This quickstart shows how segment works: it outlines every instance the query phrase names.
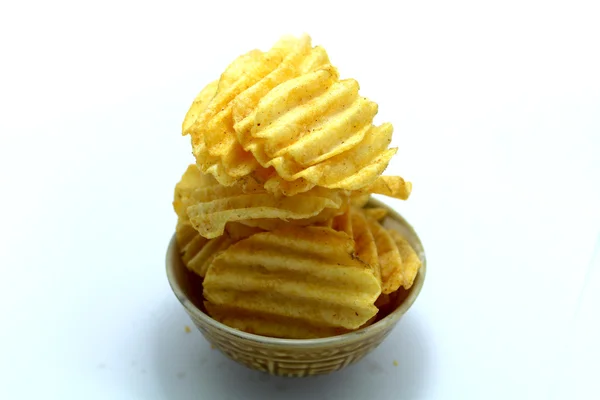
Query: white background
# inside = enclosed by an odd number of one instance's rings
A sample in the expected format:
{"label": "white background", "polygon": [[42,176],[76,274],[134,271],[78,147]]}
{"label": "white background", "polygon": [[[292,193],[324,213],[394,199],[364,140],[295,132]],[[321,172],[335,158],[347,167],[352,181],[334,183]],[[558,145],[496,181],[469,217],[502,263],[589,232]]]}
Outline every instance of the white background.
{"label": "white background", "polygon": [[[0,398],[117,399],[306,399],[518,399],[600,399],[600,322],[600,11],[597,1],[441,1],[359,2],[308,1],[268,4],[262,1],[166,2],[1,2],[0,16]],[[169,288],[164,271],[164,254],[176,220],[171,205],[174,185],[191,159],[189,139],[180,137],[180,124],[195,95],[237,56],[253,48],[267,49],[283,34],[311,33],[314,43],[324,45],[343,77],[355,77],[361,84],[361,93],[380,104],[376,123],[391,121],[395,127],[395,143],[400,149],[387,172],[401,175],[415,183],[409,202],[386,200],[400,211],[419,231],[428,254],[428,276],[420,298],[384,344],[360,364],[332,376],[302,380],[277,379],[243,369],[211,349],[197,331],[186,334],[183,327],[191,324]]]}

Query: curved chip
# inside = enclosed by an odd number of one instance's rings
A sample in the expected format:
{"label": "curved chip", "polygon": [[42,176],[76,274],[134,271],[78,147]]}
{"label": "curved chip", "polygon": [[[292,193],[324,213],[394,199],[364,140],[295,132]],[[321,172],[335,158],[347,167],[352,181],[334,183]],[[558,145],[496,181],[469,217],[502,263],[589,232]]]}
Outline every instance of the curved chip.
{"label": "curved chip", "polygon": [[279,228],[283,221],[293,221],[298,225],[310,225],[324,222],[343,212],[339,209],[348,201],[349,195],[346,191],[325,189],[317,187],[294,196],[275,196],[267,191],[258,183],[252,179],[241,179],[231,186],[220,185],[212,176],[201,173],[196,166],[192,165],[187,168],[181,180],[176,186],[173,204],[175,211],[180,218],[190,221],[191,225],[205,238],[211,239],[222,235],[228,222],[242,221],[245,225],[270,230]]}
{"label": "curved chip", "polygon": [[333,189],[362,190],[368,193],[377,193],[405,199],[411,188],[391,179],[378,180],[378,176],[384,171],[397,149],[388,147],[391,141],[392,124],[373,126],[373,119],[377,113],[377,104],[359,95],[359,83],[352,79],[340,80],[338,70],[331,65],[326,51],[320,46],[313,47],[309,36],[305,35],[298,38],[285,36],[267,52],[255,50],[241,56],[229,65],[218,81],[209,84],[197,97],[187,114],[183,124],[183,134],[191,134],[193,151],[198,167],[203,173],[213,175],[221,185],[230,186],[237,184],[238,180],[250,176],[269,192],[278,195],[292,196],[308,191],[317,186]]}
{"label": "curved chip", "polygon": [[176,239],[183,264],[190,270],[202,277],[204,277],[207,270],[213,258],[217,256],[219,252],[225,249],[234,242],[227,234],[214,239],[207,239],[203,237],[194,229],[189,221],[179,219],[176,228]]}
{"label": "curved chip", "polygon": [[179,218],[187,220],[188,218],[186,210],[190,203],[191,193],[196,189],[208,186],[212,186],[216,184],[215,180],[212,176],[201,173],[194,164],[188,166],[180,180],[175,187],[173,205],[175,211]]}
{"label": "curved chip", "polygon": [[333,328],[356,329],[365,323],[377,313],[374,303],[381,292],[380,284],[370,268],[353,256],[353,240],[343,233],[322,227],[290,227],[283,230],[256,234],[231,246],[214,259],[207,272],[204,282],[204,296],[210,304],[232,308],[251,315],[267,315],[273,318],[285,318],[316,326],[324,326]]}
{"label": "curved chip", "polygon": [[379,194],[403,200],[407,200],[409,197],[412,190],[412,184],[406,181],[402,178],[398,176],[379,176],[374,182],[365,188],[361,189],[361,191],[371,194]]}
{"label": "curved chip", "polygon": [[369,266],[380,283],[382,285],[382,270],[384,266],[380,265],[380,260],[378,257],[378,250],[375,239],[362,210],[352,209],[350,212],[350,219],[352,226],[352,232],[355,243],[357,256]]}
{"label": "curved chip", "polygon": [[[263,169],[251,154],[243,149],[238,138],[239,134],[234,129],[234,105],[236,122],[242,121],[264,95],[281,83],[317,68],[329,62],[326,54],[322,48],[312,48],[310,38],[306,35],[300,38],[284,37],[266,53],[259,50],[254,50],[238,58],[225,70],[216,86],[215,92],[208,102],[195,102],[192,106],[193,124],[185,123],[184,134],[192,134],[193,151],[199,167],[203,172],[212,174],[222,185],[230,185],[236,179],[250,174],[257,170]],[[202,104],[203,110],[199,111]]]}
{"label": "curved chip", "polygon": [[249,227],[254,227],[266,231],[271,231],[285,228],[290,225],[299,226],[329,226],[333,223],[333,219],[344,212],[342,209],[334,208],[326,208],[318,214],[313,217],[300,219],[292,219],[284,220],[277,218],[266,218],[241,220],[240,223]]}
{"label": "curved chip", "polygon": [[198,94],[190,108],[187,113],[182,124],[182,132],[184,136],[190,133],[190,128],[195,124],[199,114],[203,112],[206,108],[208,104],[214,96],[218,88],[219,80],[217,80],[210,83]]}
{"label": "curved chip", "polygon": [[327,208],[339,209],[344,202],[344,194],[338,191],[316,188],[308,192],[289,197],[285,196],[277,197],[260,189],[253,192],[246,192],[239,186],[226,187],[218,185],[195,190],[190,197],[189,205],[186,210],[188,216],[195,229],[204,237],[213,238],[223,234],[226,222],[260,219],[267,219],[296,220],[314,217]]}
{"label": "curved chip", "polygon": [[401,234],[394,230],[388,230],[389,235],[393,238],[402,259],[401,275],[402,279],[401,284],[405,289],[409,289],[412,285],[417,274],[421,266],[421,260],[410,244]]}
{"label": "curved chip", "polygon": [[320,69],[281,84],[262,98],[253,112],[246,120],[253,118],[253,123],[234,127],[246,131],[242,145],[253,154],[263,167],[274,167],[279,177],[287,181],[302,179],[319,186],[356,190],[372,183],[385,168],[396,150],[387,148],[391,140],[392,128],[389,123],[376,128],[371,124],[377,111],[377,105],[358,94],[359,84],[353,80],[338,80],[337,70],[329,64]]}
{"label": "curved chip", "polygon": [[387,294],[394,292],[402,285],[402,258],[394,241],[387,230],[381,226],[377,220],[367,219],[368,228],[372,234],[375,241],[377,256],[381,271],[382,287],[382,293]]}

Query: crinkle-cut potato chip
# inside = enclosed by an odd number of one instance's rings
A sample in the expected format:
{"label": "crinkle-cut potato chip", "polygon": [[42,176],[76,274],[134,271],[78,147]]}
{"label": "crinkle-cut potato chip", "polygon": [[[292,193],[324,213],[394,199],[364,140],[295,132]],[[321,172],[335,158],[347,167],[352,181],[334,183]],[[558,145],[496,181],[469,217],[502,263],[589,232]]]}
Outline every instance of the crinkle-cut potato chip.
{"label": "crinkle-cut potato chip", "polygon": [[352,231],[355,244],[356,255],[363,261],[368,264],[377,278],[379,283],[382,284],[382,270],[384,266],[380,265],[380,261],[378,257],[378,250],[376,246],[376,242],[367,220],[362,210],[352,209],[350,212],[350,219],[352,226]]}
{"label": "crinkle-cut potato chip", "polygon": [[367,219],[368,229],[372,234],[375,241],[376,250],[378,261],[380,266],[382,283],[382,293],[387,294],[394,292],[402,285],[402,258],[394,241],[387,230],[380,225],[380,223],[372,219]]}
{"label": "crinkle-cut potato chip", "polygon": [[238,222],[249,227],[254,227],[266,231],[271,231],[285,228],[285,227],[290,225],[301,226],[327,226],[331,225],[333,218],[342,213],[343,209],[326,208],[314,217],[299,219],[291,219],[285,220],[277,218],[266,218],[242,220]]}
{"label": "crinkle-cut potato chip", "polygon": [[[280,83],[310,71],[329,62],[327,55],[322,48],[312,48],[309,36],[304,36],[298,39],[291,37],[284,37],[267,52],[254,50],[236,59],[223,73],[210,100],[201,112],[196,112],[188,119],[194,122],[184,124],[184,134],[192,134],[193,152],[202,171],[212,173],[221,184],[228,185],[235,179],[249,174],[261,168],[251,154],[243,150],[233,127],[233,118],[232,111],[235,103],[238,118],[254,106],[256,102],[269,91]],[[201,105],[194,104],[197,111]]]}
{"label": "crinkle-cut potato chip", "polygon": [[[331,65],[326,51],[320,46],[312,47],[310,36],[304,35],[299,38],[285,36],[267,52],[255,50],[241,56],[228,66],[219,79],[203,89],[194,101],[183,122],[183,134],[191,134],[193,151],[198,168],[204,173],[213,175],[221,185],[232,186],[242,177],[251,176],[271,193],[292,196],[319,186],[333,189],[362,190],[375,193],[384,192],[399,198],[407,198],[406,187],[386,185],[387,181],[377,182],[379,176],[385,169],[397,149],[387,149],[391,141],[392,125],[387,123],[376,127],[372,123],[377,111],[377,104],[359,95],[359,84],[353,79],[340,80],[338,70]],[[368,185],[375,185],[371,191]]]}
{"label": "crinkle-cut potato chip", "polygon": [[409,197],[412,190],[412,184],[406,181],[402,178],[398,176],[379,176],[372,184],[361,190],[371,194],[378,194],[403,200],[407,200]]}
{"label": "crinkle-cut potato chip", "polygon": [[196,189],[208,186],[212,186],[216,184],[215,179],[210,175],[202,174],[195,165],[189,165],[188,167],[182,176],[181,180],[175,186],[173,206],[175,211],[179,218],[187,220],[188,218],[186,210],[189,205],[191,193]]}
{"label": "crinkle-cut potato chip", "polygon": [[291,319],[314,326],[349,329],[357,329],[378,313],[374,303],[381,292],[381,287],[371,268],[355,257],[353,240],[345,234],[326,227],[291,227],[281,230],[256,234],[231,246],[217,256],[209,267],[204,282],[204,297],[211,304],[237,310],[246,314]]}
{"label": "crinkle-cut potato chip", "polygon": [[193,125],[201,112],[203,112],[208,104],[212,99],[217,90],[219,83],[219,79],[210,83],[205,87],[201,91],[197,96],[194,101],[187,113],[182,124],[182,130],[185,135],[190,134],[190,129]]}
{"label": "crinkle-cut potato chip", "polygon": [[[179,217],[190,221],[192,225],[203,237],[211,239],[222,235],[228,222],[243,221],[244,225],[271,230],[281,225],[281,221],[290,221],[299,220],[298,225],[309,225],[326,221],[341,212],[340,208],[348,199],[349,193],[341,190],[333,190],[317,187],[295,196],[274,196],[251,178],[240,179],[234,186],[221,186],[212,176],[203,174],[196,166],[190,165],[175,188],[174,208]],[[261,224],[262,219],[267,221]],[[258,219],[256,223],[251,222]]]}
{"label": "crinkle-cut potato chip", "polygon": [[[389,123],[376,128],[371,123],[377,111],[377,105],[358,94],[358,83],[354,80],[340,80],[336,69],[329,64],[320,69],[281,84],[263,97],[254,112],[234,125],[235,130],[244,132],[242,146],[252,153],[263,167],[274,167],[280,177],[288,181],[302,178],[316,185],[353,190],[359,189],[373,182],[384,169],[397,149],[386,149],[391,141],[392,128]],[[244,122],[249,119],[253,120],[251,124]]]}
{"label": "crinkle-cut potato chip", "polygon": [[185,220],[179,219],[176,228],[176,238],[180,252],[183,265],[203,278],[212,260],[220,251],[225,249],[234,242],[227,234],[214,239],[207,239],[203,237],[192,227],[190,222]]}
{"label": "crinkle-cut potato chip", "polygon": [[327,208],[339,209],[344,201],[344,193],[320,188],[315,188],[308,192],[289,197],[284,196],[278,197],[264,191],[256,191],[252,193],[245,193],[240,186],[226,187],[218,185],[197,189],[191,194],[190,203],[186,210],[192,224],[204,237],[213,238],[222,234],[227,222],[269,218],[278,218],[284,220],[306,219],[316,216]]}
{"label": "crinkle-cut potato chip", "polygon": [[210,316],[220,322],[233,328],[249,333],[270,337],[292,339],[308,339],[328,337],[351,332],[347,329],[325,326],[316,326],[302,320],[296,318],[292,318],[253,311],[249,312],[240,308],[217,305],[205,302],[205,307]]}
{"label": "crinkle-cut potato chip", "polygon": [[420,266],[420,260],[410,245],[401,235],[394,231],[385,229],[378,220],[385,218],[387,210],[379,208],[361,208],[353,207],[340,215],[334,217],[331,225],[334,230],[345,233],[349,236],[354,238],[355,252],[358,258],[370,266],[376,276],[380,279],[383,294],[389,294],[398,290],[401,285],[408,290],[412,284]]}
{"label": "crinkle-cut potato chip", "polygon": [[419,257],[405,238],[395,230],[388,230],[389,235],[393,238],[402,259],[402,266],[401,270],[402,280],[402,285],[405,289],[409,289],[412,285],[420,267],[421,267],[421,262]]}

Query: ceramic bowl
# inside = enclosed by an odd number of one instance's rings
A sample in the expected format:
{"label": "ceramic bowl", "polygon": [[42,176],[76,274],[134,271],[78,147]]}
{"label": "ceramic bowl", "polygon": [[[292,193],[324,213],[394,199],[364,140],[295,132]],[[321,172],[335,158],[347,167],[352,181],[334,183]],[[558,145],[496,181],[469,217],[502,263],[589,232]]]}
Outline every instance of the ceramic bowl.
{"label": "ceramic bowl", "polygon": [[389,309],[381,311],[382,316],[378,321],[369,326],[347,334],[325,338],[304,340],[271,338],[243,332],[227,326],[211,318],[203,309],[200,278],[188,270],[181,261],[176,241],[174,235],[169,245],[166,258],[167,276],[173,291],[199,330],[210,343],[230,358],[250,368],[274,375],[296,377],[331,373],[358,361],[382,343],[402,317],[413,304],[422,289],[426,273],[426,257],[421,241],[411,226],[397,213],[381,202],[371,199],[366,207],[381,207],[389,210],[388,215],[382,222],[385,227],[397,230],[408,240],[422,261],[422,265],[412,287],[408,290],[401,289]]}

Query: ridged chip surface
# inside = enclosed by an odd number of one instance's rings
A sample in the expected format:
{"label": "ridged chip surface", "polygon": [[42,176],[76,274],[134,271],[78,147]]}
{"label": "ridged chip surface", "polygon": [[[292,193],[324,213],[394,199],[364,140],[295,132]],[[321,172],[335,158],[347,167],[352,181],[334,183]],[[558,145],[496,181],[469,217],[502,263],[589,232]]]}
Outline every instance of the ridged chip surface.
{"label": "ridged chip surface", "polygon": [[325,227],[291,227],[283,230],[256,234],[231,246],[214,259],[208,270],[204,282],[204,296],[210,304],[237,310],[238,313],[292,319],[309,326],[350,329],[356,329],[371,319],[377,312],[374,302],[381,292],[380,284],[370,268],[354,256],[353,240],[345,234]]}
{"label": "ridged chip surface", "polygon": [[[334,190],[318,187],[293,196],[275,196],[251,179],[244,179],[231,186],[222,186],[209,175],[202,174],[195,165],[190,165],[184,174],[180,182],[176,185],[174,207],[180,218],[187,218],[195,229],[205,238],[211,239],[223,235],[227,222],[243,221],[245,225],[261,228],[265,225],[278,225],[282,221],[292,221],[299,220],[298,225],[308,225],[328,220],[340,212],[340,208],[349,198],[349,194],[341,190]],[[268,220],[261,225],[262,220]]]}
{"label": "ridged chip surface", "polygon": [[224,71],[219,80],[211,83],[198,95],[187,114],[183,124],[183,134],[191,134],[193,151],[199,168],[202,172],[213,175],[221,185],[230,186],[249,175],[271,193],[289,196],[308,191],[315,186],[333,189],[366,190],[373,184],[374,193],[384,191],[389,195],[400,198],[407,197],[406,190],[390,188],[384,181],[376,182],[397,150],[388,148],[393,130],[391,124],[373,125],[373,119],[377,113],[377,104],[359,95],[359,83],[352,79],[341,79],[337,70],[331,63],[325,50],[320,46],[312,47],[310,36],[284,37],[267,52],[255,50],[239,57]]}

